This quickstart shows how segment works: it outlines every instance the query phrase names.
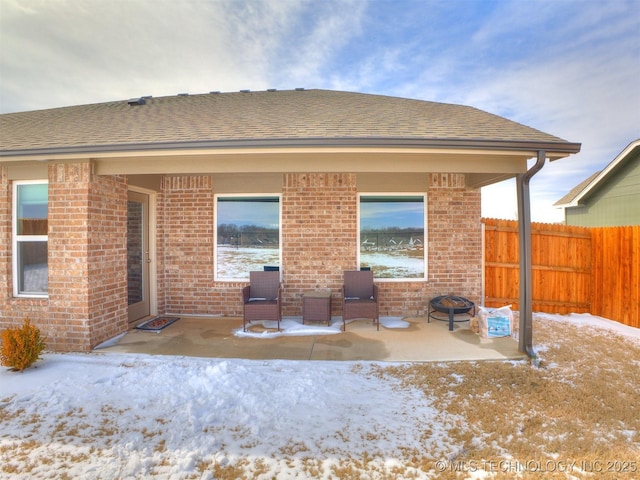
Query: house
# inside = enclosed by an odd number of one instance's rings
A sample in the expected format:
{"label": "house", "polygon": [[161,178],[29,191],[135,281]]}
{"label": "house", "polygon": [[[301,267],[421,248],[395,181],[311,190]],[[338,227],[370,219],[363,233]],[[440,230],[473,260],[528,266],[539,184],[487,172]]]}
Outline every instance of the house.
{"label": "house", "polygon": [[127,330],[130,322],[152,315],[242,316],[241,288],[247,284],[249,270],[278,266],[283,280],[283,315],[300,315],[303,292],[320,288],[332,289],[334,314],[339,315],[343,271],[371,267],[380,290],[380,315],[426,315],[430,297],[458,293],[480,304],[482,291],[481,187],[510,177],[527,175],[527,158],[558,159],[579,151],[580,146],[498,116],[466,106],[339,91],[297,89],[134,98],[130,100],[0,115],[0,328],[17,325],[27,316],[42,329],[51,350],[85,351]]}
{"label": "house", "polygon": [[640,138],[632,142],[601,171],[595,173],[575,187],[554,205],[564,209],[565,221],[566,225],[590,227],[621,226],[640,225]]}

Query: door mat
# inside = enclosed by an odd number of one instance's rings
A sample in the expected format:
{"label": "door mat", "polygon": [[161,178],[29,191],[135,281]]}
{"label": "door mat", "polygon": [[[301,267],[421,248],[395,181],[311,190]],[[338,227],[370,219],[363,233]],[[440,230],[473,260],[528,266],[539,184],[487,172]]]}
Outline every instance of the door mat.
{"label": "door mat", "polygon": [[159,331],[175,322],[181,318],[179,317],[160,316],[155,318],[148,320],[135,327],[135,329],[155,331]]}

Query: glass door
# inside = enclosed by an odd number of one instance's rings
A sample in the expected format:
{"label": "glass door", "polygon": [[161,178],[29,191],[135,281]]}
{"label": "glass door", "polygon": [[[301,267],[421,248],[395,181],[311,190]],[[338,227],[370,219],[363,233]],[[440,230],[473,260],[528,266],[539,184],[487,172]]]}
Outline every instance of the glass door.
{"label": "glass door", "polygon": [[151,261],[149,250],[149,195],[130,191],[128,195],[127,246],[128,312],[129,322],[134,321],[149,315],[150,311],[149,290],[149,265]]}

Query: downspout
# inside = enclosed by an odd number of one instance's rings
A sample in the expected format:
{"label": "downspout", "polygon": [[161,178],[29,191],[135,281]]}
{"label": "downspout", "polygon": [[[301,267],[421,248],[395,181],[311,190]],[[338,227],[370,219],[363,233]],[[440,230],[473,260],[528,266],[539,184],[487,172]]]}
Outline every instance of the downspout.
{"label": "downspout", "polygon": [[530,357],[534,357],[532,337],[532,263],[531,240],[531,220],[529,183],[532,177],[543,168],[546,158],[546,150],[539,150],[537,154],[537,162],[523,174],[519,174],[516,178],[517,186],[518,208],[519,252],[519,275],[520,285],[519,290],[520,294],[519,303],[519,351],[526,354]]}

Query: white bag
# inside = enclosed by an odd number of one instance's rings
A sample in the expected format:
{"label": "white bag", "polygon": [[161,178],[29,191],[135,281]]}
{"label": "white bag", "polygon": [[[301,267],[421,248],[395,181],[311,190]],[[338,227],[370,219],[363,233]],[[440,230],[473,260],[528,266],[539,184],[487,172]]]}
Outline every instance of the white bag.
{"label": "white bag", "polygon": [[478,315],[479,323],[479,333],[482,338],[494,338],[510,336],[512,331],[513,313],[511,310],[511,305],[498,308],[479,307]]}

